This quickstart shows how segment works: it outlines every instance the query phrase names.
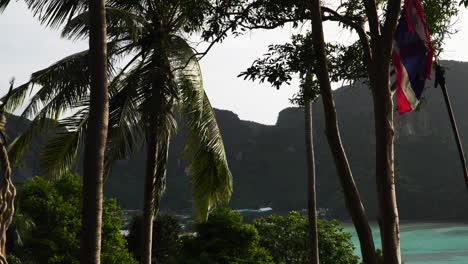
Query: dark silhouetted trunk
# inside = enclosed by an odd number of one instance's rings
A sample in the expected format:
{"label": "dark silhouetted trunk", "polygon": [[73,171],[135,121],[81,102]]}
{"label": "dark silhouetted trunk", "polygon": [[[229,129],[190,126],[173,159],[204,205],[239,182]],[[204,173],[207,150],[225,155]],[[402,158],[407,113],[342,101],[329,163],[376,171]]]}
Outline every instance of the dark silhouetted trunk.
{"label": "dark silhouetted trunk", "polygon": [[165,191],[166,183],[166,176],[170,133],[164,136],[165,141],[158,143],[157,136],[162,136],[161,134],[151,133],[147,141],[146,173],[145,177],[144,196],[143,219],[143,254],[142,263],[146,264],[157,263],[156,259],[152,262],[153,257],[152,255],[154,247],[153,242],[153,236],[159,234],[153,234],[153,229],[154,221],[159,211],[160,201]]}
{"label": "dark silhouetted trunk", "polygon": [[316,75],[319,82],[324,109],[326,126],[326,135],[333,155],[341,185],[343,189],[346,206],[356,229],[360,242],[362,255],[364,263],[369,264],[376,264],[377,262],[375,247],[371,230],[368,219],[352,174],[347,157],[342,144],[338,124],[336,110],[329,77],[327,63],[320,6],[319,0],[312,0],[311,12],[312,24],[312,37],[317,63]]}
{"label": "dark silhouetted trunk", "polygon": [[100,264],[102,212],[103,188],[104,158],[108,126],[108,100],[107,67],[106,24],[104,4],[104,0],[89,0],[90,25],[89,53],[89,65],[91,85],[90,105],[88,127],[87,126],[84,160],[83,189],[81,247],[80,252],[82,264]]}
{"label": "dark silhouetted trunk", "polygon": [[153,134],[148,137],[147,142],[146,167],[145,177],[144,194],[143,219],[143,237],[143,249],[142,264],[151,264],[152,256],[152,248],[153,226],[154,218],[156,214],[154,196],[153,194],[155,186],[156,178],[157,144],[156,143],[156,136],[157,135]]}
{"label": "dark silhouetted trunk", "polygon": [[171,74],[170,65],[167,54],[167,50],[161,48],[163,44],[159,43],[159,48],[153,50],[152,61],[152,66],[153,70],[151,83],[152,87],[142,107],[144,114],[144,118],[146,125],[146,136],[147,150],[144,195],[143,218],[143,249],[142,264],[152,264],[153,234],[153,222],[158,213],[160,200],[165,190],[165,183],[169,143],[171,133],[169,127],[166,127],[165,115],[169,114],[168,108],[167,93],[165,85],[171,81]]}
{"label": "dark silhouetted trunk", "polygon": [[316,200],[315,170],[314,150],[313,137],[313,125],[312,102],[306,102],[305,107],[305,136],[307,157],[308,189],[308,206],[309,228],[310,261],[311,264],[319,264],[318,234],[317,223]]}

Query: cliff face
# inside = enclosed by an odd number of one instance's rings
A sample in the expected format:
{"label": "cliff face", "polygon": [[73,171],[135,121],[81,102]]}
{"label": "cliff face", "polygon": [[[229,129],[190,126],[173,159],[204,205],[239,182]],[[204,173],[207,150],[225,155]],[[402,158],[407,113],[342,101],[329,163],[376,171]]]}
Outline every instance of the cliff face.
{"label": "cliff face", "polygon": [[[396,140],[395,150],[398,202],[401,219],[437,220],[448,219],[464,220],[468,218],[468,202],[462,176],[462,172],[441,91],[428,82],[422,105],[418,111],[401,115],[395,114]],[[276,126],[269,126],[241,120],[232,111],[216,110],[217,118],[221,128],[234,180],[234,192],[230,206],[237,208],[268,206],[280,211],[306,208],[306,175],[304,139],[304,119],[302,109],[289,108],[280,112]],[[344,87],[335,91],[335,97],[343,141],[359,188],[369,214],[375,219],[376,209],[374,157],[375,147],[373,117],[373,105],[369,89],[362,84],[351,87]],[[319,207],[329,208],[332,217],[347,217],[331,153],[326,140],[322,105],[320,99],[314,104],[314,127]],[[105,187],[105,195],[115,197],[124,208],[141,208],[144,167],[144,152],[129,160],[119,161],[114,168]],[[185,173],[187,163],[179,157],[185,140],[183,126],[172,141],[169,162],[167,191],[162,206],[167,210],[190,210],[191,206],[189,180]],[[454,62],[444,62],[447,67],[447,82],[462,138],[468,151],[468,124],[467,120],[468,84],[468,63]],[[38,150],[37,146],[25,156],[24,164],[28,165],[15,172],[20,179],[37,173],[36,160]],[[28,123],[23,119],[17,127],[13,127],[10,135],[17,134]]]}

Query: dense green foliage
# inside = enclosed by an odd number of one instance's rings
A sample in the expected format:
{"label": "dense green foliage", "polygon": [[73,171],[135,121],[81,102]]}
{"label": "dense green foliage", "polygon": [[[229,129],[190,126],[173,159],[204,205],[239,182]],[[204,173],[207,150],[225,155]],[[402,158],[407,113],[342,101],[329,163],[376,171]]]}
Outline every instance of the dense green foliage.
{"label": "dense green foliage", "polygon": [[[33,264],[45,263],[66,264],[79,263],[80,232],[81,222],[80,215],[81,180],[79,176],[74,174],[69,174],[61,178],[57,182],[51,183],[40,177],[31,178],[19,188],[17,202],[19,211],[30,218],[35,223],[29,235],[22,237],[22,246],[15,247],[10,251],[24,263]],[[113,199],[107,199],[103,205],[102,246],[102,264],[136,263],[126,247],[126,241],[120,233],[120,229],[122,212]]]}
{"label": "dense green foliage", "polygon": [[[154,222],[153,229],[152,257],[156,260],[156,262],[161,264],[170,263],[174,261],[180,249],[180,244],[179,237],[182,233],[182,229],[179,224],[178,219],[170,215],[158,214]],[[142,253],[142,233],[143,229],[142,224],[142,216],[138,216],[133,219],[129,229],[129,234],[127,237],[129,251],[133,253],[136,259],[140,260]]]}
{"label": "dense green foliage", "polygon": [[[253,224],[258,231],[260,236],[260,245],[269,250],[276,264],[305,264],[310,263],[310,251],[308,245],[308,221],[306,217],[301,215],[297,212],[293,211],[286,216],[277,216],[275,215],[262,218],[256,219]],[[319,251],[320,257],[320,263],[327,264],[358,264],[359,258],[353,254],[354,246],[351,241],[351,235],[348,233],[344,233],[338,222],[334,221],[328,221],[319,219],[318,224]]]}
{"label": "dense green foliage", "polygon": [[273,264],[272,258],[267,250],[259,245],[260,237],[257,231],[253,225],[243,223],[242,217],[238,214],[233,212],[228,209],[218,209],[211,213],[206,223],[201,223],[196,226],[196,236],[187,236],[183,238],[181,253],[178,259],[178,264],[204,264],[208,263],[227,264]]}
{"label": "dense green foliage", "polygon": [[[286,216],[270,216],[254,220],[253,224],[244,224],[241,216],[228,209],[217,209],[210,216],[207,223],[196,225],[196,235],[183,237],[182,242],[182,247],[178,263],[182,264],[209,263],[264,263],[287,264],[304,264],[309,263],[308,232],[308,219],[297,212],[291,212]],[[351,235],[344,232],[339,223],[335,221],[320,220],[318,224],[319,236],[319,247],[321,263],[328,264],[357,264],[360,259],[353,254],[354,247],[351,241]]]}

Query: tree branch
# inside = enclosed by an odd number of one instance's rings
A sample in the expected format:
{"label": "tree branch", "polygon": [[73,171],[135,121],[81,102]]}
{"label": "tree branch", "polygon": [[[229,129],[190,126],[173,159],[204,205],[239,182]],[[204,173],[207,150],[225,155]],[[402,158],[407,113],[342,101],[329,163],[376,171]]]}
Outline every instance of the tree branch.
{"label": "tree branch", "polygon": [[358,35],[364,51],[364,57],[368,66],[372,58],[372,53],[368,37],[364,29],[364,25],[365,21],[362,17],[350,17],[344,16],[340,14],[336,11],[330,8],[321,6],[322,11],[331,14],[328,16],[324,16],[322,21],[335,21],[340,22],[350,27],[355,30]]}
{"label": "tree branch", "polygon": [[401,8],[401,0],[388,0],[388,5],[386,18],[383,29],[382,36],[383,41],[383,45],[390,45],[390,50],[391,48],[393,36],[393,33],[396,27]]}
{"label": "tree branch", "polygon": [[243,28],[251,30],[256,29],[275,29],[281,27],[283,27],[285,24],[290,23],[296,22],[301,20],[305,20],[306,19],[291,18],[290,19],[286,19],[279,21],[275,21],[277,22],[267,25],[264,24],[260,25],[254,25],[256,24],[249,25],[242,23],[240,24]]}
{"label": "tree branch", "polygon": [[380,32],[380,23],[378,17],[377,11],[377,7],[375,1],[376,0],[363,0],[365,8],[365,12],[368,19],[370,32],[371,34],[371,39],[373,47],[374,48],[375,48],[378,38],[379,40]]}
{"label": "tree branch", "polygon": [[191,56],[189,58],[185,64],[184,66],[178,67],[172,70],[171,72],[175,72],[179,70],[184,70],[190,63],[193,59],[197,58],[198,62],[199,61],[204,58],[211,49],[217,43],[224,37],[224,33],[227,33],[230,29],[230,27],[229,27],[224,30],[223,34],[218,35],[215,40],[212,41],[204,52],[199,52],[195,53]]}

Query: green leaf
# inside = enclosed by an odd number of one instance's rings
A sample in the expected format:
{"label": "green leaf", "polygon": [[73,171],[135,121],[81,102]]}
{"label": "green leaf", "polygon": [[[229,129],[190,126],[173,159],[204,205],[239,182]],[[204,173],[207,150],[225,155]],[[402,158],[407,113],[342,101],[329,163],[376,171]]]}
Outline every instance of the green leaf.
{"label": "green leaf", "polygon": [[[110,7],[106,7],[107,34],[111,39],[115,40],[115,39],[132,41],[136,42],[140,36],[143,30],[142,26],[150,26],[145,19],[135,13],[122,9]],[[69,21],[62,30],[62,36],[72,39],[78,39],[87,38],[89,34],[89,12],[85,12],[81,13]]]}
{"label": "green leaf", "polygon": [[38,16],[40,21],[50,27],[56,28],[65,23],[72,18],[77,14],[81,13],[87,9],[88,0],[25,0],[26,4],[27,4],[29,9],[33,11],[34,16]]}
{"label": "green leaf", "polygon": [[221,133],[217,124],[214,112],[203,88],[201,77],[201,73],[196,71],[198,63],[193,62],[193,69],[188,75],[181,77],[183,81],[181,87],[183,98],[182,102],[184,117],[186,118],[189,132],[187,143],[184,152],[188,155],[193,155],[189,167],[189,173],[192,184],[194,205],[198,221],[205,221],[211,208],[216,205],[225,205],[229,201],[232,191],[232,175],[229,169]]}
{"label": "green leaf", "polygon": [[56,129],[56,135],[49,139],[40,156],[40,167],[46,171],[45,176],[58,178],[67,173],[72,167],[81,148],[81,144],[85,141],[85,134],[88,121],[88,108],[86,107],[72,116],[60,121]]}

